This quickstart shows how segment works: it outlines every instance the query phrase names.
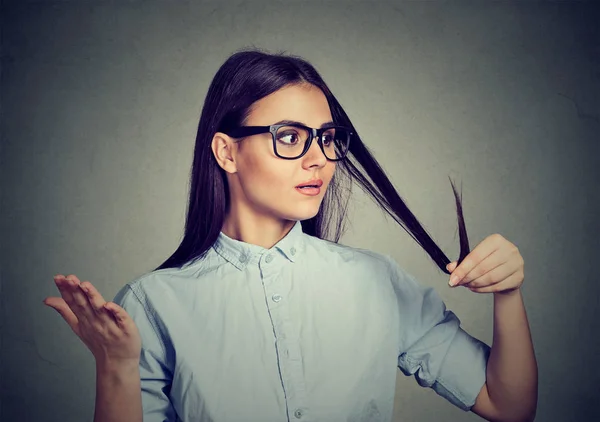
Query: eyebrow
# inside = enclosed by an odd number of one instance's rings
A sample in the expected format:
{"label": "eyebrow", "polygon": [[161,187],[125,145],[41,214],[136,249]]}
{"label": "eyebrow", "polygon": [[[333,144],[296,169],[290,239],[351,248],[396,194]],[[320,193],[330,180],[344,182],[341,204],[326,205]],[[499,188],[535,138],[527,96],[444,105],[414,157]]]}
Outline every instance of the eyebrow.
{"label": "eyebrow", "polygon": [[[302,122],[291,120],[287,120],[283,119],[273,124],[275,125],[280,124],[284,124],[308,126],[308,125]],[[320,128],[324,128],[336,125],[333,121],[329,121],[322,124],[321,124]]]}

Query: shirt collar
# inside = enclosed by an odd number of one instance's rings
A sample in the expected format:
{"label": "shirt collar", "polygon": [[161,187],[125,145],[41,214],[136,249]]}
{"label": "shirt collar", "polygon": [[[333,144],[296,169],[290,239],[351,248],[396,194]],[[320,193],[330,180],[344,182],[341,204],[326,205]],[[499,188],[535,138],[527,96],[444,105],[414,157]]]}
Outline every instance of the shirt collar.
{"label": "shirt collar", "polygon": [[261,255],[269,251],[278,251],[291,262],[295,261],[304,248],[302,226],[300,221],[297,221],[287,235],[283,238],[271,248],[267,249],[260,246],[233,239],[226,235],[221,231],[213,245],[216,252],[240,270],[253,261],[257,262]]}

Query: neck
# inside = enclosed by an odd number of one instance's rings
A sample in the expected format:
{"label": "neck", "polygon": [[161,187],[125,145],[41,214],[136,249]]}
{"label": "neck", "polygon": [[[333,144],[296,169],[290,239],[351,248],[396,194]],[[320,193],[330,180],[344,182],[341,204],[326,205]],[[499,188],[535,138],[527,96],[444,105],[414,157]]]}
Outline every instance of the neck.
{"label": "neck", "polygon": [[230,238],[247,243],[257,245],[267,249],[272,247],[288,234],[297,221],[291,220],[275,219],[271,216],[249,215],[242,216],[233,209],[226,215],[221,231]]}

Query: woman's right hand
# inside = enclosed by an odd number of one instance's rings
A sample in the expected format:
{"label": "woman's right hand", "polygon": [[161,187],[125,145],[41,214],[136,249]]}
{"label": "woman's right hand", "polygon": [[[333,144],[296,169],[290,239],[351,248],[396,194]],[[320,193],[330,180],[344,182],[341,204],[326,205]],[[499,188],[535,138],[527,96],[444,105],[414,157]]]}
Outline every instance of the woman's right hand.
{"label": "woman's right hand", "polygon": [[62,297],[47,297],[43,302],[58,311],[71,328],[89,349],[95,357],[97,364],[114,364],[129,363],[139,360],[141,349],[141,338],[138,330],[134,322],[123,308],[112,302],[106,302],[100,294],[89,281],[80,282],[75,275],[64,276],[59,274],[53,277]]}

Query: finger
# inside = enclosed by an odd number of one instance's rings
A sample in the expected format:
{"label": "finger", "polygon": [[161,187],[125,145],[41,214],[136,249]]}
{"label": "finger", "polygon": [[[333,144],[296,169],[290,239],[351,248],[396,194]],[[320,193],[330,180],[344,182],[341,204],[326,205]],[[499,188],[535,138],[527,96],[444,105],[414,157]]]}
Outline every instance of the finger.
{"label": "finger", "polygon": [[106,302],[103,307],[109,311],[115,323],[121,330],[125,331],[129,331],[129,325],[132,321],[131,319],[123,308],[113,302]]}
{"label": "finger", "polygon": [[66,303],[70,306],[74,304],[73,298],[71,290],[69,286],[73,282],[63,275],[59,274],[53,277],[56,285],[58,289]]}
{"label": "finger", "polygon": [[59,274],[54,276],[54,280],[57,287],[62,297],[62,298],[69,308],[75,314],[77,319],[79,320],[79,316],[75,310],[75,303],[73,297],[71,283],[75,283],[63,275]]}
{"label": "finger", "polygon": [[77,317],[80,323],[87,323],[89,320],[94,318],[94,313],[89,304],[87,299],[79,286],[81,283],[79,279],[75,275],[71,274],[65,278],[66,282],[65,290],[66,294],[65,300]]}
{"label": "finger", "polygon": [[477,288],[473,287],[468,289],[476,293],[495,293],[514,289],[515,285],[517,284],[516,281],[520,276],[518,269],[517,271],[501,282],[483,287]]}
{"label": "finger", "polygon": [[96,317],[100,319],[104,323],[110,322],[114,322],[114,319],[111,314],[111,311],[103,306],[107,303],[102,296],[94,286],[88,281],[83,281],[79,286],[83,293],[87,298],[89,305],[93,311]]}
{"label": "finger", "polygon": [[88,303],[90,304],[92,309],[96,312],[101,312],[105,309],[103,306],[106,302],[102,296],[98,291],[92,284],[92,283],[88,281],[83,281],[79,286],[80,290],[87,299]]}
{"label": "finger", "polygon": [[485,258],[475,266],[456,284],[456,286],[465,285],[471,282],[484,276],[491,271],[506,263],[506,259],[502,255],[500,251],[494,251],[493,253]]}
{"label": "finger", "polygon": [[454,271],[455,267],[456,269],[457,261],[451,261],[450,263],[446,265],[446,269],[450,272]]}
{"label": "finger", "polygon": [[[498,267],[508,263],[513,252],[510,248],[505,248],[501,247],[483,260],[464,277],[458,285],[467,285],[471,282],[481,277],[488,272],[493,270]],[[490,280],[495,280],[496,283],[506,277],[498,278],[497,277]],[[504,270],[510,275],[513,271],[506,269]],[[493,281],[490,281],[486,284],[493,284]]]}
{"label": "finger", "polygon": [[78,326],[78,320],[77,318],[63,298],[53,297],[49,297],[44,300],[45,305],[52,308],[59,313],[75,333],[79,333]]}
{"label": "finger", "polygon": [[490,236],[476,246],[452,272],[449,283],[450,286],[455,286],[460,284],[464,277],[468,275],[479,263],[499,249],[500,242],[494,240],[495,236]]}
{"label": "finger", "polygon": [[512,276],[518,269],[511,268],[511,266],[505,263],[498,266],[485,274],[470,282],[464,285],[465,287],[477,289],[503,282],[505,280]]}

